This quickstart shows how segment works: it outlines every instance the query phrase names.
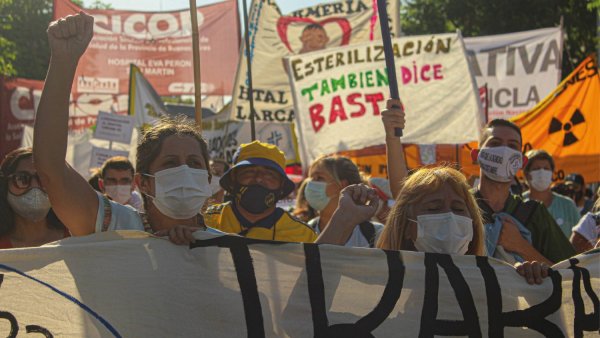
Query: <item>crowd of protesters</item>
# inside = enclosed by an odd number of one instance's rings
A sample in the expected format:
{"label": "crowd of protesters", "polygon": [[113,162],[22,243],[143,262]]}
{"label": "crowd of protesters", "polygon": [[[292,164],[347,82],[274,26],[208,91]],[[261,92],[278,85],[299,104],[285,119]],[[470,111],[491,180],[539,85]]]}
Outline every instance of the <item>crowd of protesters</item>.
{"label": "crowd of protesters", "polygon": [[[552,187],[552,176],[555,166],[552,156],[543,150],[533,150],[524,155],[520,128],[507,120],[493,120],[485,126],[473,157],[480,166],[479,182],[473,188],[462,173],[449,166],[430,167],[407,171],[401,139],[394,135],[395,128],[404,128],[404,115],[399,101],[390,99],[382,112],[388,167],[388,179],[370,178],[362,174],[349,158],[338,156],[322,156],[310,164],[306,179],[297,185],[286,176],[284,153],[275,146],[257,141],[239,146],[231,164],[219,159],[210,160],[206,142],[192,121],[183,118],[163,120],[144,131],[138,145],[135,167],[126,157],[110,158],[88,182],[64,161],[66,156],[69,95],[78,61],[92,37],[93,18],[83,13],[64,18],[50,25],[48,35],[52,53],[48,73],[35,120],[34,147],[18,149],[6,155],[0,167],[0,248],[39,246],[68,237],[115,230],[140,230],[167,237],[175,244],[190,244],[195,231],[233,234],[250,238],[291,242],[313,242],[351,246],[464,255],[486,255],[509,262],[531,283],[541,283],[550,265],[599,245],[600,202],[588,197],[583,176],[570,174],[561,186]],[[527,189],[520,196],[511,188],[519,169],[523,169]],[[286,211],[277,203],[295,191],[296,207]]]}

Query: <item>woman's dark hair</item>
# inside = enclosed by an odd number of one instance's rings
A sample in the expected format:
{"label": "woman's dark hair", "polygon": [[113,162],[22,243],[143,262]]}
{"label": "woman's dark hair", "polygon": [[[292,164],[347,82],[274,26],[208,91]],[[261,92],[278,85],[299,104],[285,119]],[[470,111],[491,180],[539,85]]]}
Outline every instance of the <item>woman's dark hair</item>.
{"label": "woman's dark hair", "polygon": [[[143,130],[142,135],[137,146],[136,163],[136,173],[149,174],[149,170],[152,163],[160,153],[165,139],[172,135],[193,137],[199,144],[201,149],[201,153],[204,158],[205,165],[209,173],[209,177],[213,176],[210,173],[208,146],[201,134],[200,129],[196,126],[194,121],[182,115],[179,115],[174,118],[168,117],[162,117],[158,123]],[[142,194],[144,207],[147,208],[148,203],[146,194]]]}
{"label": "woman's dark hair", "polygon": [[[7,154],[0,165],[0,237],[9,234],[14,230],[15,224],[15,219],[14,212],[10,206],[7,199],[7,194],[9,193],[8,186],[10,180],[8,176],[14,173],[20,162],[33,156],[32,148],[19,148]],[[65,227],[55,214],[51,208],[46,217],[47,222],[49,227],[55,229],[64,229]]]}

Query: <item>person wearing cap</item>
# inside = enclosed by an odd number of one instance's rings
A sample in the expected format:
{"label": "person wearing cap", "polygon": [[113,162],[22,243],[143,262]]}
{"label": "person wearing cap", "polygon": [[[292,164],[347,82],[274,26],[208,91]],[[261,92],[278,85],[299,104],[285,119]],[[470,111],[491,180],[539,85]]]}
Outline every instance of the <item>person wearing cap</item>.
{"label": "person wearing cap", "polygon": [[533,200],[542,202],[546,207],[568,239],[571,235],[572,228],[578,223],[580,217],[579,212],[573,201],[569,198],[553,192],[550,188],[555,167],[554,161],[551,155],[544,150],[535,149],[537,150],[531,150],[526,153],[528,160],[524,168],[524,173],[528,183],[530,190],[523,194],[524,201]]}
{"label": "person wearing cap", "polygon": [[593,201],[586,198],[585,193],[586,187],[584,179],[582,175],[578,173],[570,173],[565,179],[565,184],[568,189],[570,193],[571,197],[575,203],[580,213],[580,215],[584,215],[592,209]]}
{"label": "person wearing cap", "polygon": [[287,176],[284,171],[285,161],[284,153],[275,146],[270,144],[256,141],[240,146],[234,155],[234,164],[220,179],[220,186],[232,196],[234,200],[208,207],[204,215],[204,220],[206,225],[228,233],[235,233],[249,238],[293,242],[314,242],[317,236],[312,229],[289,213],[276,206],[277,201],[287,196],[295,189],[295,185]]}

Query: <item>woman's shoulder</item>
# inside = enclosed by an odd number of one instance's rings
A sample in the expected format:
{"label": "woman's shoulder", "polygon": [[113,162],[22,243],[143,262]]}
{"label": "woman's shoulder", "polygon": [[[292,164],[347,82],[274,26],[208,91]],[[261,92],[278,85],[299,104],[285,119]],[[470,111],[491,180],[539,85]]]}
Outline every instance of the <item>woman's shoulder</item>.
{"label": "woman's shoulder", "polygon": [[135,208],[127,205],[123,205],[111,200],[104,195],[98,193],[99,201],[99,206],[98,215],[96,221],[96,232],[99,232],[111,230],[137,230],[144,231],[144,228],[141,216]]}

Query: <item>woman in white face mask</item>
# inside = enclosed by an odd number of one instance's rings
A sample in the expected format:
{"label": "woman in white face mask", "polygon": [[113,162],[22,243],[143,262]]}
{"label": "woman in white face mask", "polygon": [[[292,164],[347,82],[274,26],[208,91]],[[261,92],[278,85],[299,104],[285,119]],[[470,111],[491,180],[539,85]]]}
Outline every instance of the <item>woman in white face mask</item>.
{"label": "woman in white face mask", "polygon": [[[358,168],[350,159],[340,156],[322,156],[314,161],[311,165],[309,171],[309,179],[306,184],[304,191],[304,195],[309,205],[313,208],[318,211],[319,216],[309,221],[308,224],[318,233],[322,232],[330,220],[332,215],[337,208],[341,190],[349,185],[365,183],[360,173]],[[376,241],[383,228],[383,224],[376,222],[370,222],[366,221],[356,225],[350,235],[346,238],[345,245],[352,247],[374,247]]]}
{"label": "woman in white face mask", "polygon": [[567,238],[570,238],[573,227],[577,224],[580,219],[580,214],[574,202],[569,198],[556,193],[552,192],[551,187],[555,165],[552,156],[544,150],[531,150],[526,153],[528,161],[524,169],[525,174],[530,190],[523,194],[524,201],[533,200],[542,202],[546,207]]}
{"label": "woman in white face mask", "polygon": [[45,83],[36,114],[34,133],[34,163],[57,215],[75,237],[96,232],[111,230],[145,230],[161,235],[168,235],[174,243],[183,244],[193,241],[192,232],[205,226],[199,212],[204,202],[211,194],[207,147],[193,121],[165,119],[152,126],[146,126],[137,149],[136,171],[135,180],[143,196],[146,213],[144,219],[132,208],[111,201],[94,191],[80,175],[65,162],[69,115],[69,97],[79,59],[86,49],[93,36],[93,17],[82,12],[51,23],[47,32],[51,53],[51,58]]}
{"label": "woman in white face mask", "polygon": [[[389,250],[398,250],[430,252],[459,255],[485,255],[483,226],[479,209],[465,177],[458,171],[449,167],[420,168],[404,181],[395,204],[392,208],[386,224],[377,243],[377,248]],[[376,195],[356,185],[347,187],[341,194],[340,207],[336,210],[326,231],[317,239],[316,243],[342,244],[340,238],[351,228],[349,219],[364,219],[372,216],[377,208]],[[515,267],[518,273],[525,277],[529,284],[542,283],[542,278],[547,277],[548,267],[537,262],[526,262]]]}
{"label": "woman in white face mask", "polygon": [[32,161],[32,148],[20,148],[8,153],[0,166],[0,249],[38,246],[68,237],[69,233],[53,212],[47,194],[41,185]]}

